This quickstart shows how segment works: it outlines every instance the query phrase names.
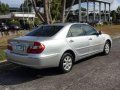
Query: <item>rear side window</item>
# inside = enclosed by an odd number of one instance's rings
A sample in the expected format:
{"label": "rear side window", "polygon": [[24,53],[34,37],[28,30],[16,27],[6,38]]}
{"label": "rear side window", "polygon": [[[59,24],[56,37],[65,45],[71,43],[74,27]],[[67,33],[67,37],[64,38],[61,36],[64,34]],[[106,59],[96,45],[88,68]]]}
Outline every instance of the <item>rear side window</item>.
{"label": "rear side window", "polygon": [[26,36],[35,36],[46,37],[50,37],[54,35],[64,27],[62,26],[42,26],[33,31],[27,34]]}

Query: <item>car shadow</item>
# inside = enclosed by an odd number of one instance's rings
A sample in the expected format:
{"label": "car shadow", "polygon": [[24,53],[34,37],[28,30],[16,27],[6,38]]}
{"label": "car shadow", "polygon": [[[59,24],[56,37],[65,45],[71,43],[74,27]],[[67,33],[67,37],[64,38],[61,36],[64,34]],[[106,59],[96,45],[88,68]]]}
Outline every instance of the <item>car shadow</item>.
{"label": "car shadow", "polygon": [[78,64],[91,59],[97,57],[101,56],[99,57],[104,56],[102,53],[98,53],[100,54],[96,54],[82,59],[74,63],[77,64]]}
{"label": "car shadow", "polygon": [[[0,85],[15,85],[31,81],[36,80],[41,78],[45,78],[47,76],[54,76],[61,75],[61,74],[58,69],[59,68],[55,68],[41,69],[34,69],[26,67],[16,65],[17,67],[13,69],[8,70],[4,72],[0,73]],[[80,64],[80,63],[91,59],[97,56],[99,56],[102,54],[96,54],[96,55],[89,57],[83,59],[75,63],[76,64]]]}
{"label": "car shadow", "polygon": [[59,73],[57,68],[40,69],[34,69],[26,67],[21,66],[17,66],[17,68],[5,71],[5,72],[0,73],[0,85],[15,85],[27,82],[38,79],[43,78],[46,76],[53,76],[60,75],[60,71]]}

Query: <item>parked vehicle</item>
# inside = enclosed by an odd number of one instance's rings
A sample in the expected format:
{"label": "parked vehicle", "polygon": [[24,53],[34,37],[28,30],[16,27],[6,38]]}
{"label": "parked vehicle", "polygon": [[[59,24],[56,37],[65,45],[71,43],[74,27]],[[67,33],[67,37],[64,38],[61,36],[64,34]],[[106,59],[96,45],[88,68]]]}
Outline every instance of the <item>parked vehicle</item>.
{"label": "parked vehicle", "polygon": [[101,33],[100,31],[98,32],[91,26],[87,24],[77,23],[70,23],[68,24],[58,24],[46,25],[42,25],[35,30],[34,30],[26,35],[21,37],[12,39],[8,41],[8,48],[6,51],[7,60],[14,63],[18,64],[35,68],[41,68],[58,67],[64,73],[69,72],[72,68],[75,62],[82,59],[83,58],[99,53],[103,53],[105,55],[109,54],[111,46],[112,46],[112,41],[110,36],[106,34]]}
{"label": "parked vehicle", "polygon": [[0,24],[0,30],[2,30],[2,26]]}
{"label": "parked vehicle", "polygon": [[103,26],[103,24],[104,26],[103,21],[99,20],[101,21],[98,21],[97,25]]}
{"label": "parked vehicle", "polygon": [[8,30],[8,26],[4,25],[0,25],[0,30],[4,30],[2,31],[7,30]]}
{"label": "parked vehicle", "polygon": [[15,25],[10,25],[9,28],[9,30],[19,30],[21,28],[19,26]]}

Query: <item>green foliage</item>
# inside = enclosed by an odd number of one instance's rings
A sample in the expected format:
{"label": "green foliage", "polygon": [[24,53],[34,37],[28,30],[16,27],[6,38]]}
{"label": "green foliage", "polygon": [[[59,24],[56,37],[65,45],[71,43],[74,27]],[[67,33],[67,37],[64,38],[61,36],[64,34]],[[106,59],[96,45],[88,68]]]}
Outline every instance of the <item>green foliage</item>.
{"label": "green foliage", "polygon": [[29,19],[24,23],[30,26],[29,27],[30,29],[34,27],[34,21],[33,21]]}
{"label": "green foliage", "polygon": [[120,6],[118,6],[117,11],[119,15],[120,13]]}
{"label": "green foliage", "polygon": [[15,25],[20,26],[20,22],[16,20],[12,19],[14,20],[9,21],[10,26],[11,25]]}
{"label": "green foliage", "polygon": [[36,0],[36,5],[42,7],[43,5],[43,0]]}
{"label": "green foliage", "polygon": [[81,11],[86,11],[86,8],[82,7],[81,6]]}
{"label": "green foliage", "polygon": [[9,13],[10,9],[9,10],[9,6],[10,5],[6,4],[0,2],[0,14],[5,14]]}
{"label": "green foliage", "polygon": [[55,21],[58,20],[60,18],[60,14],[61,4],[61,0],[52,0],[51,5],[51,15],[54,21],[55,19]]}
{"label": "green foliage", "polygon": [[23,4],[21,4],[20,9],[22,11],[27,12],[31,12],[32,10],[32,6],[30,0],[25,0]]}
{"label": "green foliage", "polygon": [[[60,19],[60,16],[61,12],[60,14],[61,10],[61,0],[51,0],[50,5],[50,11],[52,18],[53,21],[56,21]],[[36,0],[36,3],[37,7],[44,7],[43,4],[43,0]]]}
{"label": "green foliage", "polygon": [[39,18],[35,18],[34,20],[34,24],[37,25],[41,24],[42,23]]}
{"label": "green foliage", "polygon": [[3,60],[7,59],[6,58],[5,51],[4,50],[0,50],[0,61]]}
{"label": "green foliage", "polygon": [[110,23],[106,21],[107,22],[103,22],[103,25],[107,25],[110,24]]}
{"label": "green foliage", "polygon": [[111,12],[111,16],[113,21],[116,21],[117,17],[116,16],[117,14],[115,10],[114,10],[112,11]]}

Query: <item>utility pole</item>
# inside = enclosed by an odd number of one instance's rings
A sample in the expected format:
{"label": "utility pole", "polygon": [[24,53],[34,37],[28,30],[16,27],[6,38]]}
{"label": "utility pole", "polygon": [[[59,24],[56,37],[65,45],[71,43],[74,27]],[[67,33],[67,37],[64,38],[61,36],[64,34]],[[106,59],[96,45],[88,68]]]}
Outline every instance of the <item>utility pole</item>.
{"label": "utility pole", "polygon": [[87,1],[87,22],[89,22],[89,4],[88,0]]}
{"label": "utility pole", "polygon": [[79,5],[78,3],[79,7],[79,23],[80,23],[82,19],[81,12],[81,0],[79,0]]}
{"label": "utility pole", "polygon": [[[23,22],[25,26],[25,22],[24,13],[24,2],[22,5],[22,9],[23,17]],[[25,3],[25,0],[24,1]]]}
{"label": "utility pole", "polygon": [[28,14],[27,12],[28,16],[28,22],[30,26],[30,17],[29,16],[30,12],[29,7],[29,3],[28,5],[29,0],[27,0],[27,8]]}
{"label": "utility pole", "polygon": [[101,2],[99,2],[99,21],[101,21]]}

